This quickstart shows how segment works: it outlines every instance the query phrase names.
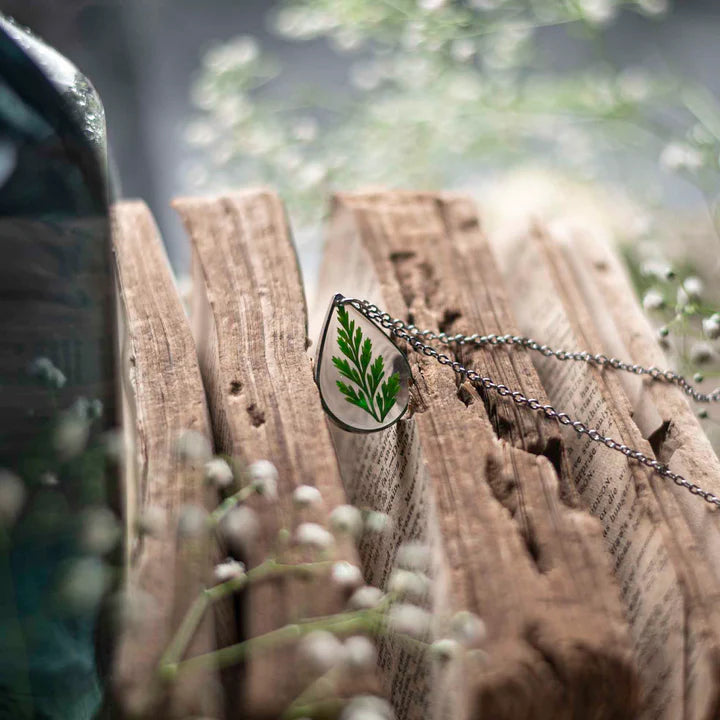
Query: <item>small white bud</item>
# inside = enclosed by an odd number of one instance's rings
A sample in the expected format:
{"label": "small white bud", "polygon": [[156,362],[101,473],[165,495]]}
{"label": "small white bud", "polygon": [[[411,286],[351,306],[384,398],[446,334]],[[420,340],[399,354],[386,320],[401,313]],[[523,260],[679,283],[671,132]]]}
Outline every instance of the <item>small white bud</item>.
{"label": "small white bud", "polygon": [[702,320],[702,325],[705,336],[712,340],[716,339],[720,337],[720,314],[715,314]]}
{"label": "small white bud", "polygon": [[70,610],[84,613],[97,607],[108,585],[110,577],[108,568],[96,557],[87,557],[72,561],[67,568],[66,572],[59,584],[59,597],[62,603]]}
{"label": "small white bud", "polygon": [[442,638],[433,643],[432,644],[430,650],[432,657],[440,663],[445,663],[452,660],[462,653],[463,647],[455,640],[451,638]]}
{"label": "small white bud", "polygon": [[391,574],[388,584],[388,591],[402,598],[417,601],[423,600],[429,592],[430,586],[430,581],[426,574],[397,568]]}
{"label": "small white bud", "polygon": [[403,569],[424,571],[428,570],[430,563],[430,549],[427,544],[417,541],[410,541],[401,544],[398,550],[396,561],[397,566]]}
{"label": "small white bud", "polygon": [[0,525],[9,526],[14,522],[21,510],[26,498],[26,491],[23,483],[18,476],[8,470],[0,468]]}
{"label": "small white bud", "polygon": [[219,582],[223,582],[240,577],[245,574],[246,569],[244,564],[232,558],[227,558],[226,560],[218,564],[214,568],[214,577]]}
{"label": "small white bud", "polygon": [[340,715],[340,720],[394,720],[395,716],[391,705],[384,699],[376,696],[368,695],[361,695],[352,698],[347,704]]}
{"label": "small white bud", "polygon": [[332,546],[334,542],[333,535],[320,525],[316,523],[306,522],[299,525],[296,531],[296,541],[301,545],[311,546],[320,549],[326,549]]}
{"label": "small white bud", "polygon": [[278,494],[277,485],[278,477],[278,473],[274,464],[267,460],[257,460],[249,465],[247,470],[251,485],[254,487],[257,493],[266,497],[271,500],[277,499]]}
{"label": "small white bud", "polygon": [[81,417],[71,410],[61,414],[58,422],[53,430],[52,443],[54,448],[62,458],[66,459],[74,457],[83,452],[86,446],[89,436],[89,424],[87,420]]}
{"label": "small white bud", "polygon": [[353,506],[349,505],[340,505],[331,512],[329,520],[332,528],[337,532],[342,533],[346,533],[354,537],[358,537],[363,529],[362,516],[359,510]]}
{"label": "small white bud", "polygon": [[685,279],[683,286],[686,292],[691,299],[696,300],[700,298],[704,290],[704,285],[701,279],[695,276],[692,276]]}
{"label": "small white bud", "polygon": [[375,666],[377,657],[376,649],[374,644],[369,638],[359,635],[347,638],[344,643],[344,654],[347,665],[354,669],[368,669]]}
{"label": "small white bud", "polygon": [[361,570],[355,565],[346,561],[340,561],[333,564],[331,574],[332,580],[341,587],[346,588],[355,588],[363,583],[363,578]]}
{"label": "small white bud", "polygon": [[645,310],[650,311],[658,310],[662,308],[664,304],[664,299],[662,294],[657,289],[650,289],[645,294],[642,301],[643,306]]}
{"label": "small white bud", "polygon": [[144,509],[139,518],[137,523],[138,533],[157,538],[163,534],[166,526],[166,517],[165,512],[160,506],[149,506]]}
{"label": "small white bud", "polygon": [[713,347],[708,342],[697,342],[692,347],[690,351],[690,358],[693,363],[698,364],[704,364],[709,362],[713,359],[714,353]]}
{"label": "small white bud", "polygon": [[384,593],[377,587],[367,585],[357,589],[351,597],[348,604],[351,609],[370,609],[375,607],[381,602],[384,597]]}
{"label": "small white bud", "polygon": [[211,449],[209,440],[201,433],[194,430],[184,430],[179,436],[177,442],[177,451],[181,459],[190,462],[205,462],[209,460],[211,455]]}
{"label": "small white bud", "polygon": [[244,550],[253,543],[258,535],[260,526],[256,513],[251,508],[241,505],[231,509],[221,522],[221,532],[227,543],[233,550],[240,551]]}
{"label": "small white bud", "polygon": [[105,554],[116,546],[121,536],[120,526],[115,516],[109,509],[102,507],[93,507],[83,511],[80,521],[80,541],[82,549],[90,554],[101,555]]}
{"label": "small white bud", "polygon": [[476,614],[468,611],[460,611],[454,615],[450,622],[451,636],[453,638],[466,647],[474,646],[483,643],[487,635],[485,624]]}
{"label": "small white bud", "polygon": [[365,518],[365,530],[370,533],[382,533],[391,528],[392,524],[392,520],[388,514],[377,511],[369,511]]}
{"label": "small white bud", "polygon": [[319,504],[322,502],[322,495],[316,487],[308,485],[299,485],[293,492],[293,502],[300,507],[306,507]]}
{"label": "small white bud", "polygon": [[422,638],[429,633],[431,625],[431,616],[429,612],[415,605],[404,603],[393,604],[388,615],[388,622],[390,627],[393,631],[410,635],[417,638]]}
{"label": "small white bud", "polygon": [[180,537],[188,538],[198,536],[207,530],[207,512],[202,508],[193,504],[186,504],[181,507],[178,517],[177,528],[177,532]]}
{"label": "small white bud", "polygon": [[316,673],[325,673],[343,660],[343,644],[332,633],[322,630],[317,630],[310,633],[301,639],[298,645],[298,655],[302,663],[307,663]]}
{"label": "small white bud", "polygon": [[39,479],[41,484],[46,487],[55,487],[59,485],[59,481],[57,476],[54,472],[46,471],[40,475]]}
{"label": "small white bud", "polygon": [[206,479],[219,488],[226,488],[233,484],[233,472],[227,461],[221,458],[213,458],[206,463],[204,469]]}

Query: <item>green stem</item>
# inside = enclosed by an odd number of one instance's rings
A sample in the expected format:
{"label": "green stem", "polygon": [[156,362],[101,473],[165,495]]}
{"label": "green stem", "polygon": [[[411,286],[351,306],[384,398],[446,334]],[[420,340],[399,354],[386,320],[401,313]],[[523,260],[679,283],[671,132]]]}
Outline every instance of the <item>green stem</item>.
{"label": "green stem", "polygon": [[160,660],[160,673],[169,677],[174,676],[177,668],[204,615],[210,605],[242,589],[252,583],[274,576],[286,574],[313,572],[326,568],[332,561],[321,561],[309,563],[291,564],[279,563],[272,559],[268,559],[248,572],[202,591],[189,608]]}
{"label": "green stem", "polygon": [[255,493],[255,488],[251,485],[242,488],[239,491],[225,499],[209,516],[209,521],[212,527],[217,526],[225,516],[231,510],[237,505],[243,502]]}
{"label": "green stem", "polygon": [[222,669],[243,661],[251,652],[268,650],[293,641],[316,630],[325,630],[342,635],[371,630],[375,624],[367,615],[367,611],[358,611],[354,613],[338,615],[339,620],[332,621],[325,618],[317,621],[301,624],[290,624],[256,637],[215,651],[195,656],[176,664],[172,670],[184,672],[202,668]]}

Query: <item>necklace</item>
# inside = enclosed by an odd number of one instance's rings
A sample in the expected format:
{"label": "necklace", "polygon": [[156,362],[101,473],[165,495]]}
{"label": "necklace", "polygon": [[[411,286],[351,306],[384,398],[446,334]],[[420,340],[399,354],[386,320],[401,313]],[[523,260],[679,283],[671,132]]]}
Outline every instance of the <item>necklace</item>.
{"label": "necklace", "polygon": [[682,376],[673,371],[629,363],[601,354],[553,349],[530,338],[514,335],[453,335],[421,329],[392,317],[370,302],[337,294],[333,297],[323,326],[315,364],[315,377],[324,410],[335,424],[347,431],[365,433],[383,430],[398,421],[407,411],[412,374],[407,358],[392,338],[403,340],[414,350],[448,367],[476,387],[495,392],[518,405],[536,412],[642,464],[714,506],[720,507],[720,498],[669,469],[667,465],[600,432],[556,409],[464,366],[431,344],[490,346],[519,346],[564,361],[575,361],[649,377],[653,380],[676,385],[695,401],[706,403],[720,401],[720,387],[708,394],[699,392]]}

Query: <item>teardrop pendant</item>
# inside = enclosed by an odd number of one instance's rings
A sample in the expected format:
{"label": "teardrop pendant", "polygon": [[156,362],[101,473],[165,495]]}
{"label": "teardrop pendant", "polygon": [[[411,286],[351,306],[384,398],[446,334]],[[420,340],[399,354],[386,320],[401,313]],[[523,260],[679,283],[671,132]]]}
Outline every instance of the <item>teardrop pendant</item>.
{"label": "teardrop pendant", "polygon": [[410,366],[405,356],[381,329],[361,313],[341,295],[336,295],[331,302],[321,333],[315,365],[315,379],[325,411],[338,426],[348,431],[366,433],[385,429],[401,418],[407,410],[409,398]]}

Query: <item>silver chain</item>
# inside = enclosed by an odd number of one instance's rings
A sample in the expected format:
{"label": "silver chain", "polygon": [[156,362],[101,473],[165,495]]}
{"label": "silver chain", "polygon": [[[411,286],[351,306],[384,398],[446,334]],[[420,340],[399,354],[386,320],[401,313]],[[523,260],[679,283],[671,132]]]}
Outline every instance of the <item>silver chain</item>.
{"label": "silver chain", "polygon": [[646,466],[714,506],[720,507],[720,498],[669,469],[667,465],[643,453],[609,437],[547,404],[492,380],[471,369],[424,341],[435,341],[448,345],[496,346],[501,345],[523,347],[562,361],[569,360],[583,362],[598,367],[608,367],[638,375],[646,375],[654,380],[676,385],[696,401],[705,403],[720,401],[720,387],[708,394],[697,391],[684,377],[673,371],[627,363],[605,355],[579,351],[572,352],[553,349],[530,338],[514,335],[479,334],[467,335],[420,330],[415,326],[393,317],[368,301],[345,297],[341,302],[350,304],[370,320],[389,330],[391,335],[405,341],[417,352],[435,359],[439,364],[447,366],[475,386],[496,392],[501,396],[510,398],[516,405],[527,407],[562,425],[569,426],[579,435],[583,435]]}

